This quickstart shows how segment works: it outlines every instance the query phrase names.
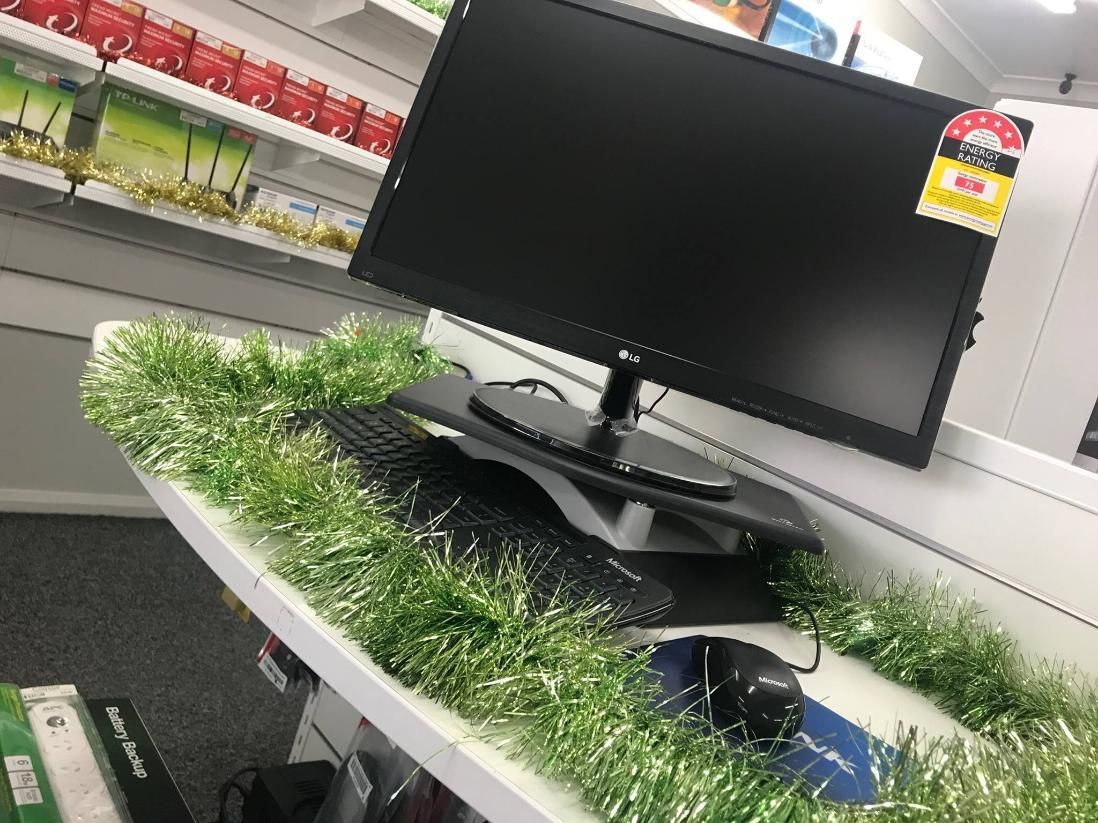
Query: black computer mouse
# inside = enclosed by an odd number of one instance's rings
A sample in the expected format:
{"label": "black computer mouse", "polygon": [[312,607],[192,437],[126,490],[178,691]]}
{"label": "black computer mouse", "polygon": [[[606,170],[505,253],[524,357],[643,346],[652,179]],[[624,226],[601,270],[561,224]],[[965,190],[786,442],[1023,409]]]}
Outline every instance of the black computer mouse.
{"label": "black computer mouse", "polygon": [[792,669],[778,656],[759,646],[723,637],[702,637],[693,646],[693,660],[697,674],[710,691],[712,706],[728,716],[742,720],[749,736],[755,739],[789,739],[800,730],[805,715],[805,701],[803,691]]}

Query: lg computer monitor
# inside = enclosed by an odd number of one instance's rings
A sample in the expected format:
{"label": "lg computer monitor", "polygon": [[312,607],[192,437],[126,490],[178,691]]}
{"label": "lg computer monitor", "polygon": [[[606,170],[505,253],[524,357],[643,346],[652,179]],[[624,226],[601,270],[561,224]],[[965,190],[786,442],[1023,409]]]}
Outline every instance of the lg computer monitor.
{"label": "lg computer monitor", "polygon": [[928,463],[996,243],[991,236],[915,214],[918,201],[947,123],[972,105],[619,4],[610,0],[457,0],[441,36],[352,263],[351,275],[423,303],[793,429],[920,468]]}

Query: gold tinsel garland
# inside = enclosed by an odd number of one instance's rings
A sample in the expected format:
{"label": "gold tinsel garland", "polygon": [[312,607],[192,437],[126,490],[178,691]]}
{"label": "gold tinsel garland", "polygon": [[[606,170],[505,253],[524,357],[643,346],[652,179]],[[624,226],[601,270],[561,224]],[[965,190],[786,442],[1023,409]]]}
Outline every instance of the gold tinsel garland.
{"label": "gold tinsel garland", "polygon": [[195,182],[168,175],[156,175],[146,171],[136,173],[120,165],[98,161],[90,149],[59,147],[50,142],[16,132],[0,141],[0,154],[34,162],[61,170],[69,180],[79,184],[94,181],[118,188],[147,208],[166,204],[197,217],[220,219],[230,223],[254,226],[272,232],[289,241],[306,248],[324,247],[352,254],[357,246],[360,235],[327,223],[321,223],[305,226],[286,213],[272,209],[250,206],[242,213],[235,210],[220,193]]}

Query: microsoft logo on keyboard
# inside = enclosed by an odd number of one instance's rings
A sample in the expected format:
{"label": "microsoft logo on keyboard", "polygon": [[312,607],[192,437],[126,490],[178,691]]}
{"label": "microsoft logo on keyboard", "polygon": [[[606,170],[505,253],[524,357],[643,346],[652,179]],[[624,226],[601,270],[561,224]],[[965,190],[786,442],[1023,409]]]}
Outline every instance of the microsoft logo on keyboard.
{"label": "microsoft logo on keyboard", "polygon": [[627,568],[618,561],[612,558],[607,558],[606,562],[615,568],[625,576],[637,582],[642,581],[642,576],[633,572]]}

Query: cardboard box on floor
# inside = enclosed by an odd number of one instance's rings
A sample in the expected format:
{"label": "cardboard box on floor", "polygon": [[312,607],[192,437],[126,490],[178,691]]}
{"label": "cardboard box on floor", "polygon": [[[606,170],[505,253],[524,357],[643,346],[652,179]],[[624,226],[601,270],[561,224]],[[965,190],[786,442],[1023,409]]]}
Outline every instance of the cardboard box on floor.
{"label": "cardboard box on floor", "polygon": [[133,823],[196,823],[194,818],[160,752],[132,701],[128,698],[86,699],[87,709],[102,741],[110,765],[118,781]]}

